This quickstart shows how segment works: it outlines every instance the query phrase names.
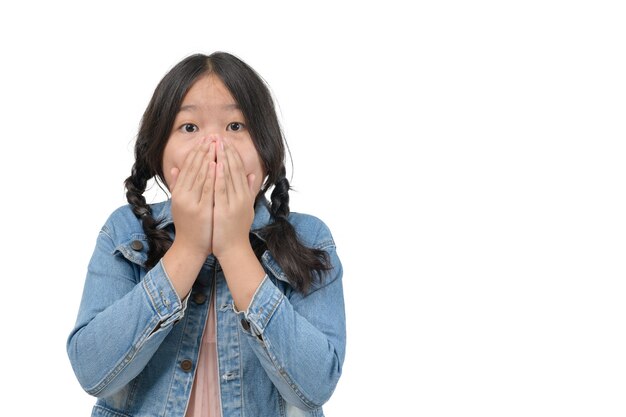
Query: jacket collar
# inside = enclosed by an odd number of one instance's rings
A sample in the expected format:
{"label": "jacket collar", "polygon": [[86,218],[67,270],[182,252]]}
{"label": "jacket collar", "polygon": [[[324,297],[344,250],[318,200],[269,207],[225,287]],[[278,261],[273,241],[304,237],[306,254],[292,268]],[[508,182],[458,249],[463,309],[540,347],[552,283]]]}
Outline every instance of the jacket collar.
{"label": "jacket collar", "polygon": [[[255,206],[255,216],[251,228],[251,232],[264,241],[266,241],[259,235],[258,231],[268,225],[272,222],[269,207],[269,201],[264,197],[260,197]],[[173,219],[171,213],[171,199],[167,199],[166,201],[152,205],[152,214],[157,223],[157,229],[163,229],[173,224]]]}

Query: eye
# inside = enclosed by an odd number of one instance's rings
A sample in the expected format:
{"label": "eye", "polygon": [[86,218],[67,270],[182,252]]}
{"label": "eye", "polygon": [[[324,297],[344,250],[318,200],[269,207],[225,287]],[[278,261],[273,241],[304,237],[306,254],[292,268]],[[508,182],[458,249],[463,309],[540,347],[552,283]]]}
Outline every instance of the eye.
{"label": "eye", "polygon": [[245,126],[243,123],[237,122],[233,122],[229,124],[227,130],[238,131],[243,130]]}
{"label": "eye", "polygon": [[188,133],[194,133],[198,131],[199,130],[197,126],[194,124],[190,123],[186,123],[181,126],[182,131]]}

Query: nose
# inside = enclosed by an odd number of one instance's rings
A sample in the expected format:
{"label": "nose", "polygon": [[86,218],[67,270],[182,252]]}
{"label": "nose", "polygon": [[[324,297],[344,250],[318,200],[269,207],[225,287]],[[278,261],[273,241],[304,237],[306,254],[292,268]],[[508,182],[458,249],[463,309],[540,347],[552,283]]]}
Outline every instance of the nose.
{"label": "nose", "polygon": [[217,143],[221,138],[221,136],[217,134],[210,134],[208,135],[203,137],[199,140],[204,140],[206,139],[208,143],[215,142]]}

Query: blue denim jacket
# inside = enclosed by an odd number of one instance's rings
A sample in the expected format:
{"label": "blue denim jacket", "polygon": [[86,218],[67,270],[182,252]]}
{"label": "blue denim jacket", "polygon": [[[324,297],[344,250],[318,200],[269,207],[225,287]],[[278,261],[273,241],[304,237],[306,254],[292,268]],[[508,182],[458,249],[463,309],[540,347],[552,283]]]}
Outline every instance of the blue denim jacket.
{"label": "blue denim jacket", "polygon": [[[340,377],[345,351],[345,318],[342,284],[342,268],[331,233],[324,223],[312,216],[291,212],[289,219],[305,245],[328,251],[333,268],[322,282],[316,282],[306,295],[293,290],[280,267],[267,250],[260,259],[266,274],[245,313],[236,311],[221,268],[213,255],[207,259],[189,296],[180,300],[160,262],[148,272],[143,266],[147,258],[147,240],[141,225],[128,206],[123,206],[112,214],[101,230],[88,269],[84,290],[76,324],[67,341],[67,351],[76,376],[85,391],[98,398],[92,416],[121,417],[184,417],[191,391],[211,297],[215,296],[218,368],[220,394],[223,417],[246,416],[323,416],[322,405],[329,399]],[[152,205],[152,212],[162,229],[172,225],[170,201]],[[264,198],[256,206],[252,233],[271,222],[267,202]]]}

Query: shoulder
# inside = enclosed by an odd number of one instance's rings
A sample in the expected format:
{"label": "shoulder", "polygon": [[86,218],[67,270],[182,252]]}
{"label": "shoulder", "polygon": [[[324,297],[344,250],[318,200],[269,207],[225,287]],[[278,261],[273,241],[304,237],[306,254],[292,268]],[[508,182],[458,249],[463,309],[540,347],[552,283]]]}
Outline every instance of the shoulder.
{"label": "shoulder", "polygon": [[[126,240],[132,237],[137,238],[144,234],[143,228],[141,222],[132,211],[132,207],[128,204],[116,208],[109,216],[102,228],[101,232],[104,233],[110,237],[115,241]],[[164,205],[168,202],[160,202],[162,203],[150,204],[154,216],[158,222],[160,220],[161,214],[164,210]]]}
{"label": "shoulder", "polygon": [[309,214],[294,212],[289,213],[289,221],[293,226],[302,242],[306,246],[318,249],[327,249],[336,246],[331,232],[329,228],[321,219]]}
{"label": "shoulder", "polygon": [[132,207],[128,204],[119,207],[110,214],[102,228],[102,232],[113,238],[133,232],[141,229],[141,225],[139,221],[132,211]]}
{"label": "shoulder", "polygon": [[[111,213],[100,231],[100,240],[111,254],[121,253],[127,259],[133,263],[140,265],[144,265],[147,259],[148,245],[148,240],[140,221],[133,212],[131,206],[127,204],[117,208]],[[163,216],[168,214],[166,202],[150,205],[154,217],[159,222],[164,220]]]}

